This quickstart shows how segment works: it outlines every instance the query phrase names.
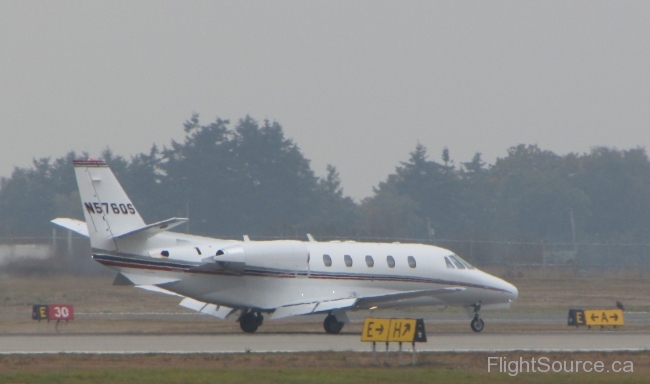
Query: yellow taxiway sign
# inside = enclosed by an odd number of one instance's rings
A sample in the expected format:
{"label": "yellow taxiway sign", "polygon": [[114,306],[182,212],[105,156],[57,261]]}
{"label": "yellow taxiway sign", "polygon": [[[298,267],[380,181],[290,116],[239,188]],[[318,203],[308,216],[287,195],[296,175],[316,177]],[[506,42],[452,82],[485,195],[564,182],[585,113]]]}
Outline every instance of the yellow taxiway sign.
{"label": "yellow taxiway sign", "polygon": [[584,310],[584,316],[585,324],[588,326],[598,325],[603,326],[613,326],[624,325],[624,320],[623,311],[619,309],[606,309],[602,310]]}
{"label": "yellow taxiway sign", "polygon": [[361,339],[362,342],[377,341],[383,342],[388,341],[389,330],[390,326],[391,319],[381,318],[365,318]]}

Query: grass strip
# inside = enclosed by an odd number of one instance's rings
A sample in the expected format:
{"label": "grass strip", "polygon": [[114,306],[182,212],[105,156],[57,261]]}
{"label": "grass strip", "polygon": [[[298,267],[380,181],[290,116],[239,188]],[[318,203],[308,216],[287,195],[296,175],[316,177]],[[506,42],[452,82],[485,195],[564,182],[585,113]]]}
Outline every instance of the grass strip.
{"label": "grass strip", "polygon": [[118,382],[131,383],[224,383],[335,383],[391,383],[406,382],[413,384],[438,382],[451,383],[480,383],[484,384],[509,382],[525,383],[646,383],[648,379],[645,375],[629,374],[606,374],[590,373],[560,374],[552,373],[522,374],[512,377],[505,373],[471,372],[459,370],[430,368],[395,368],[373,367],[375,368],[346,368],[332,369],[298,368],[208,369],[136,369],[114,370],[72,370],[33,372],[0,373],[0,384],[9,383],[41,384],[68,383],[72,384],[93,383],[114,383]]}

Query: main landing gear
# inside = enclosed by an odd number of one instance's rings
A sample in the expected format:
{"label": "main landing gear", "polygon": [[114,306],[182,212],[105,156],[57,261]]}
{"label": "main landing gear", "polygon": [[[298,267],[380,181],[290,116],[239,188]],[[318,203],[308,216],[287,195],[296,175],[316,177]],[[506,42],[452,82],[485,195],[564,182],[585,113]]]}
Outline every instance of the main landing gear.
{"label": "main landing gear", "polygon": [[337,320],[336,316],[330,313],[325,319],[323,324],[325,331],[329,334],[339,334],[342,329],[344,325],[344,323]]}
{"label": "main landing gear", "polygon": [[476,332],[480,332],[483,330],[484,326],[484,321],[480,318],[478,314],[476,314],[472,320],[470,324],[473,331]]}
{"label": "main landing gear", "polygon": [[242,314],[239,319],[240,327],[244,332],[249,333],[254,333],[263,322],[263,315],[259,312],[254,312],[250,311]]}
{"label": "main landing gear", "polygon": [[479,312],[481,305],[482,304],[478,303],[474,305],[474,316],[470,323],[471,329],[475,332],[480,332],[483,330],[484,326],[484,322],[480,317]]}

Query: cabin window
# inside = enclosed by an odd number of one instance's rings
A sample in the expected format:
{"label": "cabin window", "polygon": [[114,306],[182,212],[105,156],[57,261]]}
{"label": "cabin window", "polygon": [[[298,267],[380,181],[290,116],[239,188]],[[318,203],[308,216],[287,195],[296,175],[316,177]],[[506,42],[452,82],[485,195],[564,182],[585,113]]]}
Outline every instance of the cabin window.
{"label": "cabin window", "polygon": [[466,267],[459,260],[454,257],[454,255],[450,255],[449,258],[455,265],[458,269],[465,269]]}
{"label": "cabin window", "polygon": [[372,257],[373,256],[367,255],[365,258],[366,263],[368,267],[373,267],[374,265],[374,261]]}
{"label": "cabin window", "polygon": [[326,254],[324,254],[323,257],[323,261],[325,266],[327,267],[331,267],[332,263],[332,260],[330,256]]}
{"label": "cabin window", "polygon": [[350,255],[344,255],[344,260],[345,264],[347,267],[351,267],[353,265],[353,261]]}
{"label": "cabin window", "polygon": [[387,260],[387,263],[390,268],[394,268],[395,266],[395,261],[393,257],[389,255],[386,260]]}
{"label": "cabin window", "polygon": [[454,267],[450,260],[446,257],[444,257],[444,258],[447,268],[451,268],[454,269]]}
{"label": "cabin window", "polygon": [[167,250],[163,250],[162,252],[161,250],[161,256],[165,257],[169,257],[169,252]]}
{"label": "cabin window", "polygon": [[463,265],[469,269],[476,269],[473,266],[459,256],[458,255],[454,255],[454,257],[460,261]]}
{"label": "cabin window", "polygon": [[409,267],[414,268],[416,267],[416,261],[414,257],[412,256],[408,256],[408,263]]}

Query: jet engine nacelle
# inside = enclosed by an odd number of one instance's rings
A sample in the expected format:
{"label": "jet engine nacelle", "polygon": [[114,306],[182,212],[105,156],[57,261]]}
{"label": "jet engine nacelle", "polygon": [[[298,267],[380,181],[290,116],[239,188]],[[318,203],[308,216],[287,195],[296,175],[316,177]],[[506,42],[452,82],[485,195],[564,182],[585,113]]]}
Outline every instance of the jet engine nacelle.
{"label": "jet engine nacelle", "polygon": [[288,241],[273,241],[245,242],[218,250],[215,255],[208,258],[203,259],[204,262],[212,262],[220,265],[227,269],[237,269],[237,266],[251,269],[258,268],[262,269],[287,270],[294,272],[298,270],[307,270],[308,266],[309,253],[304,243],[297,241]]}

